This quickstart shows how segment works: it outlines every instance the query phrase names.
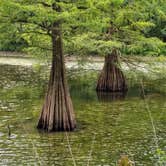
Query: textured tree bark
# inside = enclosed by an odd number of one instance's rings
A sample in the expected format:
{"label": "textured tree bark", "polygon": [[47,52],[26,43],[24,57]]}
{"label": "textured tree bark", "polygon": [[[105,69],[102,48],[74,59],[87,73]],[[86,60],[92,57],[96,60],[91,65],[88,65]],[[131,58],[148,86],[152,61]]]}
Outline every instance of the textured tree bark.
{"label": "textured tree bark", "polygon": [[96,89],[97,91],[110,92],[123,92],[127,91],[127,85],[126,80],[123,73],[120,68],[118,57],[118,54],[116,49],[113,49],[112,53],[109,55],[105,56],[105,63],[98,80]]}
{"label": "textured tree bark", "polygon": [[65,73],[65,69],[63,52],[62,43],[61,32],[61,28],[60,23],[56,22],[55,22],[52,29],[52,33],[53,53],[52,66],[49,79],[48,90],[45,99],[44,103],[37,127],[40,129],[43,129],[47,131],[71,131],[75,129],[76,125],[75,117],[73,109],[73,107],[69,92],[66,78]]}

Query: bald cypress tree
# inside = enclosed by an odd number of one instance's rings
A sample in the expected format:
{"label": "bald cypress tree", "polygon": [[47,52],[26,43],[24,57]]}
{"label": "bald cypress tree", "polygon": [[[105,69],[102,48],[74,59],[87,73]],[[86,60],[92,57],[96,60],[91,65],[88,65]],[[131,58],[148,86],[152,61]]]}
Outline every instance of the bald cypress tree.
{"label": "bald cypress tree", "polygon": [[[53,22],[51,26],[52,49],[52,53],[53,57],[52,60],[52,64],[49,81],[48,88],[44,103],[37,127],[40,129],[45,129],[48,131],[69,131],[73,130],[76,126],[75,116],[74,114],[73,107],[69,92],[66,78],[65,73],[64,57],[63,53],[62,34],[61,28],[62,28],[60,20],[56,20],[58,21]],[[56,11],[57,12],[61,12],[61,10],[60,6],[55,3],[52,4],[52,9]]]}
{"label": "bald cypress tree", "polygon": [[[76,126],[76,122],[72,102],[69,91],[66,77],[65,72],[65,68],[63,51],[62,30],[62,25],[64,22],[72,17],[71,12],[74,16],[77,12],[72,10],[75,6],[72,3],[57,1],[20,0],[21,1],[7,0],[3,0],[0,2],[1,8],[1,16],[3,23],[14,24],[19,24],[21,23],[23,27],[22,34],[26,34],[28,39],[36,36],[36,38],[47,39],[47,43],[51,42],[49,46],[52,51],[52,64],[48,86],[47,91],[41,113],[37,126],[39,129],[43,129],[47,131],[70,131],[74,130]],[[33,44],[36,46],[35,42],[30,42]],[[39,45],[40,47],[40,43],[36,43]],[[47,36],[47,38],[44,37]]]}

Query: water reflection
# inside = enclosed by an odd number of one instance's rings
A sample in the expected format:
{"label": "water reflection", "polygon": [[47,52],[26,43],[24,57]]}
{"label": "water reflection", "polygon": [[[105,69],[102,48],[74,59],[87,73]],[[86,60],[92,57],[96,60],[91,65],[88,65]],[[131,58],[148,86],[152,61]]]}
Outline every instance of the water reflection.
{"label": "water reflection", "polygon": [[103,102],[112,102],[118,100],[124,100],[127,94],[126,92],[97,92],[98,101]]}

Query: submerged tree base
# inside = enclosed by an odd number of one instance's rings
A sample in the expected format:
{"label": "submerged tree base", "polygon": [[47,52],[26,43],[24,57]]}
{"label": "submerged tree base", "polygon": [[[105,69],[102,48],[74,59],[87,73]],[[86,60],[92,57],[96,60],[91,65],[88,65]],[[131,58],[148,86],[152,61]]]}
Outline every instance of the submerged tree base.
{"label": "submerged tree base", "polygon": [[43,106],[42,111],[38,124],[37,128],[39,129],[43,129],[49,132],[54,131],[72,131],[75,129],[76,125],[75,118],[73,110],[72,102],[70,96],[68,92],[64,86],[62,82],[60,83],[55,82],[52,88],[48,90],[48,92],[46,96],[45,102]]}
{"label": "submerged tree base", "polygon": [[123,92],[127,91],[127,85],[126,80],[123,73],[120,68],[118,57],[118,54],[116,49],[114,49],[110,55],[105,56],[105,63],[102,71],[99,77],[96,89],[97,91],[110,92]]}

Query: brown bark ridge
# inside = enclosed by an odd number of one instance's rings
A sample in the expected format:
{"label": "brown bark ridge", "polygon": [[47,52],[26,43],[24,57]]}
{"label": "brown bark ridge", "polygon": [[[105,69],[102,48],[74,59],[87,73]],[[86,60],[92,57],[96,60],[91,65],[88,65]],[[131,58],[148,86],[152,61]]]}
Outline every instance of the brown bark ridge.
{"label": "brown bark ridge", "polygon": [[114,48],[110,55],[105,56],[105,63],[103,68],[99,76],[99,78],[97,84],[96,90],[98,91],[109,92],[123,92],[127,91],[127,85],[125,77],[122,71],[121,72],[118,56],[118,51],[115,49]]}
{"label": "brown bark ridge", "polygon": [[65,68],[63,52],[62,43],[61,27],[60,23],[56,22],[55,22],[52,29],[52,34],[53,52],[52,67],[51,69],[49,81],[48,88],[44,103],[37,127],[40,129],[43,129],[49,132],[52,131],[71,131],[75,129],[76,125],[75,116],[71,99],[69,91],[65,74]]}

